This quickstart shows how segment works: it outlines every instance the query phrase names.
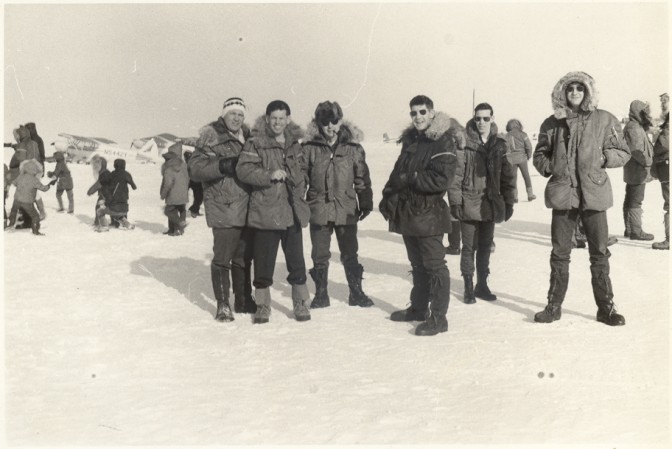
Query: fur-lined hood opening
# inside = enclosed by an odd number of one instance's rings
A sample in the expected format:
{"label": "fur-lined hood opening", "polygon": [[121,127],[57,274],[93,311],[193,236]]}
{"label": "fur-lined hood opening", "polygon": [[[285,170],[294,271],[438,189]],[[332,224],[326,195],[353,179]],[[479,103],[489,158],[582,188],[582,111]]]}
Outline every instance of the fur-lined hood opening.
{"label": "fur-lined hood opening", "polygon": [[[476,123],[472,118],[467,122],[466,129],[467,134],[470,139],[480,141],[480,134],[477,128]],[[495,121],[491,122],[490,131],[488,138],[489,140],[494,134],[504,139],[506,137],[499,134],[497,123],[493,122]]]}
{"label": "fur-lined hood opening", "polygon": [[598,107],[599,93],[597,89],[595,81],[591,76],[584,72],[577,71],[571,72],[561,78],[556,84],[552,93],[552,105],[555,117],[559,119],[566,118],[567,114],[570,109],[567,104],[566,88],[570,83],[575,82],[581,83],[585,86],[584,99],[580,106],[581,110],[587,112],[594,111]]}
{"label": "fur-lined hood opening", "polygon": [[652,124],[652,118],[650,114],[650,108],[649,104],[643,101],[639,100],[635,100],[631,102],[629,110],[629,119],[637,122],[644,127],[646,131]]}
{"label": "fur-lined hood opening", "polygon": [[94,179],[98,179],[100,173],[107,168],[107,160],[101,156],[96,154],[91,158],[90,163],[92,168]]}
{"label": "fur-lined hood opening", "polygon": [[19,168],[21,174],[37,175],[42,173],[42,166],[37,160],[33,159],[28,159],[21,162]]}
{"label": "fur-lined hood opening", "polygon": [[[338,139],[339,143],[349,143],[360,144],[364,139],[364,132],[350,121],[343,120],[341,126]],[[327,143],[325,138],[320,132],[320,128],[314,119],[307,125],[305,142]]]}
{"label": "fur-lined hood opening", "polygon": [[[255,120],[253,128],[251,130],[251,137],[256,138],[265,138],[275,141],[275,139],[271,130],[266,121],[266,115],[261,115]],[[297,124],[290,119],[290,121],[284,131],[285,138],[287,144],[300,141],[305,136],[304,130]]]}
{"label": "fur-lined hood opening", "polygon": [[65,155],[63,151],[55,151],[54,154],[54,160],[58,162],[65,161]]}
{"label": "fur-lined hood opening", "polygon": [[[213,146],[223,141],[227,141],[231,139],[235,140],[237,138],[229,132],[222,117],[220,117],[216,122],[206,125],[199,129],[199,136],[194,143],[196,147],[203,148],[207,146]],[[241,130],[245,139],[247,139],[250,135],[250,130],[247,124],[243,123]],[[221,134],[215,129],[215,125],[223,133]]]}
{"label": "fur-lined hood opening", "polygon": [[[424,134],[428,138],[435,141],[442,137],[446,132],[452,137],[459,149],[464,149],[466,142],[466,135],[464,127],[455,119],[443,112],[437,111],[431,124]],[[398,141],[400,143],[409,138],[414,138],[419,133],[411,123],[402,133]]]}

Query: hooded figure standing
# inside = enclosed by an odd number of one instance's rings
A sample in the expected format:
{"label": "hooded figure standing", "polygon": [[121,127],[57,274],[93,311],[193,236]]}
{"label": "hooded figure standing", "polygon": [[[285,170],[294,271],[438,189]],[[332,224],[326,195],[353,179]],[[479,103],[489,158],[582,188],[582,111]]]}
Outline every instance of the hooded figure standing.
{"label": "hooded figure standing", "polygon": [[113,163],[114,169],[110,174],[110,184],[111,190],[110,197],[107,202],[107,207],[111,220],[115,227],[121,227],[121,229],[132,230],[135,226],[128,221],[129,204],[129,193],[128,186],[130,185],[133,190],[137,189],[132,176],[126,169],[126,161],[123,159],[115,159]]}
{"label": "hooded figure standing", "polygon": [[211,264],[211,280],[217,304],[216,321],[232,322],[234,318],[229,302],[230,290],[234,293],[234,309],[236,313],[255,313],[256,307],[251,295],[251,231],[245,226],[248,211],[249,189],[238,178],[235,168],[244,145],[250,134],[248,128],[244,123],[246,106],[242,98],[232,97],[224,102],[222,112],[219,118],[200,129],[194,152],[187,162],[190,179],[202,184],[203,188],[206,223],[212,229],[213,239],[213,258]]}
{"label": "hooded figure standing", "polygon": [[506,138],[508,146],[508,151],[507,158],[514,172],[516,189],[514,202],[518,202],[517,179],[517,173],[519,168],[524,180],[528,201],[532,201],[537,198],[534,194],[528,169],[528,161],[532,156],[533,150],[528,136],[523,130],[522,123],[517,119],[512,119],[507,122],[506,129],[507,133]]}
{"label": "hooded figure standing", "polygon": [[307,279],[303,251],[302,228],[308,225],[310,210],[305,201],[305,160],[302,148],[298,141],[302,136],[302,129],[291,120],[291,112],[287,102],[276,100],[268,104],[265,115],[258,118],[253,129],[253,137],[247,141],[238,161],[236,172],[241,181],[251,186],[250,202],[246,225],[254,229],[254,281],[257,309],[253,323],[261,324],[269,322],[271,311],[270,287],[273,283],[274,270],[279,245],[282,245],[288,272],[287,282],[292,286],[293,311],[297,322],[310,320],[309,302],[310,298],[306,283]]}
{"label": "hooded figure standing", "polygon": [[343,111],[337,102],[324,101],[317,106],[314,118],[308,126],[307,137],[303,145],[308,171],[308,182],[307,201],[310,207],[310,231],[313,267],[309,272],[316,285],[315,297],[311,303],[310,308],[328,307],[330,303],[327,287],[331,236],[335,233],[341,254],[340,258],[344,268],[350,292],[348,301],[351,306],[369,307],[374,304],[362,290],[362,279],[363,267],[358,261],[357,222],[364,219],[373,210],[373,196],[369,171],[363,147],[359,143],[363,137],[361,131],[349,122],[343,121]]}
{"label": "hooded figure standing", "polygon": [[43,140],[39,135],[36,129],[36,125],[33,121],[25,124],[26,129],[29,131],[30,138],[36,143],[38,149],[38,153],[36,158],[44,167],[45,155],[45,148]]}
{"label": "hooded figure standing", "polygon": [[16,221],[17,211],[23,212],[24,216],[29,216],[33,235],[45,235],[40,232],[40,218],[34,206],[37,191],[48,191],[50,187],[56,181],[53,181],[46,185],[42,184],[39,179],[42,175],[43,169],[40,163],[36,160],[31,158],[23,161],[20,165],[20,173],[18,177],[11,182],[16,185],[14,201],[10,214],[8,228],[13,227]]}
{"label": "hooded figure standing", "polygon": [[88,197],[98,192],[95,209],[94,228],[95,232],[106,232],[110,230],[105,215],[107,201],[111,196],[112,191],[110,187],[110,173],[107,167],[107,160],[103,157],[96,154],[92,157],[90,162],[94,177],[96,180],[87,192]]}
{"label": "hooded figure standing", "polygon": [[593,295],[598,308],[597,321],[613,326],[626,324],[624,317],[617,313],[612,299],[614,295],[609,274],[609,263],[607,209],[613,205],[612,189],[606,169],[621,167],[630,159],[630,152],[625,142],[619,121],[609,112],[597,109],[598,97],[594,79],[585,72],[570,72],[558,81],[552,92],[552,105],[555,113],[542,123],[537,144],[533,158],[535,167],[542,176],[550,178],[545,190],[545,205],[552,210],[551,238],[553,247],[550,258],[551,273],[547,308],[535,315],[534,320],[541,323],[549,323],[561,319],[561,306],[567,290],[569,279],[569,267],[573,233],[578,219],[582,220],[588,244]]}
{"label": "hooded figure standing", "polygon": [[646,183],[652,179],[650,173],[653,160],[653,145],[646,133],[653,125],[649,106],[646,102],[635,100],[630,105],[629,120],[624,129],[624,137],[631,154],[631,159],[623,166],[623,179],[626,184],[626,189],[623,207],[623,214],[625,226],[624,236],[634,240],[653,240],[654,236],[644,231],[642,227],[642,204],[644,199]]}
{"label": "hooded figure standing", "polygon": [[183,160],[181,143],[177,142],[169,147],[167,152],[162,155],[165,161],[161,168],[162,178],[162,183],[160,189],[160,196],[165,202],[164,214],[168,217],[169,222],[167,235],[172,236],[179,236],[184,234],[184,230],[186,226],[186,205],[188,201],[188,193],[189,177],[187,165]]}
{"label": "hooded figure standing", "polygon": [[656,242],[652,244],[652,248],[658,250],[669,250],[669,95],[665,93],[660,96],[661,106],[663,117],[663,122],[660,127],[660,131],[656,139],[653,149],[653,164],[652,175],[659,179],[661,186],[664,203],[664,212],[665,240],[660,242]]}
{"label": "hooded figure standing", "polygon": [[73,190],[74,186],[71,174],[66,162],[64,152],[60,151],[56,151],[54,154],[54,158],[56,162],[56,166],[53,172],[47,172],[47,176],[59,179],[57,185],[56,196],[59,206],[58,212],[65,212],[62,196],[64,191],[66,192],[68,201],[68,207],[67,212],[70,214],[74,213],[74,199]]}
{"label": "hooded figure standing", "polygon": [[446,318],[450,297],[450,274],[446,265],[443,235],[451,230],[450,209],[444,198],[452,182],[455,173],[458,147],[463,148],[465,140],[464,129],[457,121],[444,113],[435,111],[433,101],[424,95],[419,95],[411,99],[409,106],[412,123],[402,134],[399,140],[402,145],[401,151],[383,191],[383,197],[378,208],[389,224],[389,231],[402,235],[412,271],[413,286],[410,295],[410,306],[406,309],[393,312],[389,319],[399,322],[424,321],[415,329],[415,334],[421,336],[432,336],[448,330],[448,323]]}

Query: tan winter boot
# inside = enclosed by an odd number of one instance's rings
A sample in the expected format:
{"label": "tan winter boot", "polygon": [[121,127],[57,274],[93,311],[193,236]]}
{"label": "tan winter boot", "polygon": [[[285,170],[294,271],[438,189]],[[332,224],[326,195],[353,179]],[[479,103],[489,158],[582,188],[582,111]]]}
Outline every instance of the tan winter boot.
{"label": "tan winter boot", "polygon": [[307,321],[311,319],[310,312],[308,306],[310,299],[309,291],[305,283],[300,285],[292,285],[292,297],[294,314],[297,321]]}

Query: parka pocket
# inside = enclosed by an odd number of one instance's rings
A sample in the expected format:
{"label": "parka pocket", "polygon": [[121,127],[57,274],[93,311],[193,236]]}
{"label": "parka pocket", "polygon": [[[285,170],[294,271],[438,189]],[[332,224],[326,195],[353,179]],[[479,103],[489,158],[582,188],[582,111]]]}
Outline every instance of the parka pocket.
{"label": "parka pocket", "polygon": [[598,185],[602,185],[606,182],[607,178],[607,174],[605,170],[601,170],[599,171],[593,171],[588,174],[589,178],[596,184]]}

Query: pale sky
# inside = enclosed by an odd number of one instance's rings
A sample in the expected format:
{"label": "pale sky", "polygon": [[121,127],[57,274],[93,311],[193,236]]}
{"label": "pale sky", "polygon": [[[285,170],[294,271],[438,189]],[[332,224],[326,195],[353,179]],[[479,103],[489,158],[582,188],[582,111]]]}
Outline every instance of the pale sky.
{"label": "pale sky", "polygon": [[250,125],[272,99],[282,99],[289,103],[294,121],[305,127],[318,103],[328,99],[344,105],[345,117],[361,127],[368,140],[380,140],[384,131],[395,137],[409,123],[408,102],[416,93],[431,96],[437,110],[444,111],[466,124],[472,113],[472,90],[476,89],[476,103],[487,101],[495,108],[495,119],[502,131],[508,118],[519,117],[528,133],[536,133],[543,119],[551,114],[550,93],[557,80],[569,71],[582,70],[594,76],[601,94],[600,107],[620,117],[626,116],[630,102],[635,99],[650,101],[655,116],[661,111],[658,96],[669,89],[669,2],[604,3],[582,2],[550,3],[546,2],[384,3],[359,4],[128,4],[4,5],[4,142],[13,141],[12,128],[33,120],[46,143],[52,142],[60,132],[110,138],[127,146],[132,139],[165,132],[194,137],[200,127],[219,117],[224,99],[241,95],[248,104],[247,121]]}

